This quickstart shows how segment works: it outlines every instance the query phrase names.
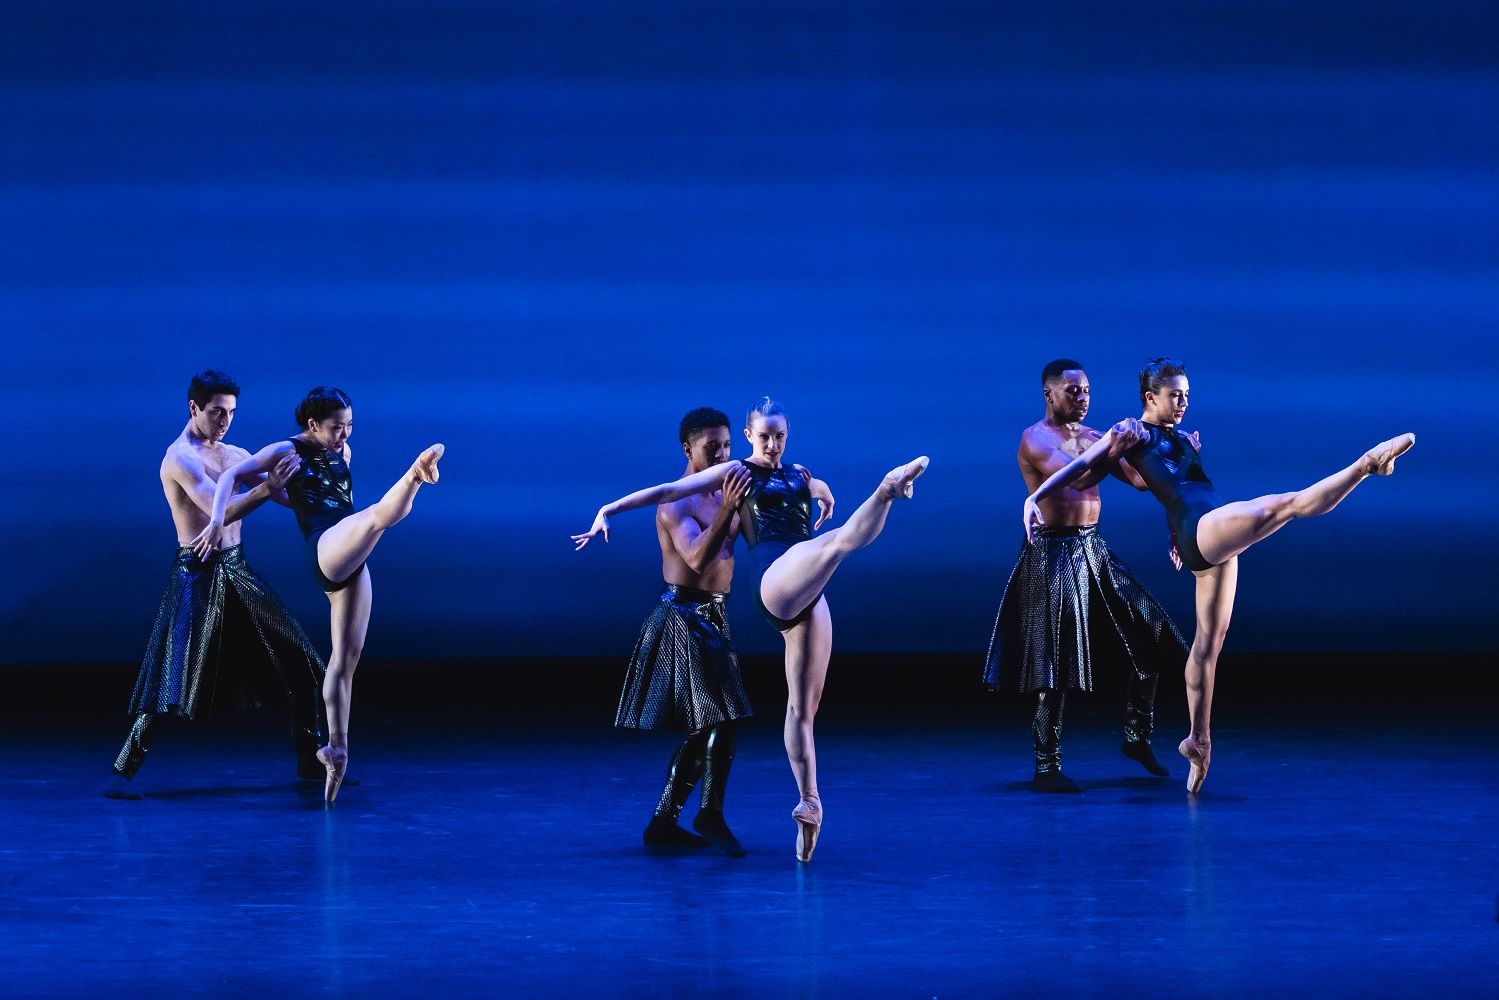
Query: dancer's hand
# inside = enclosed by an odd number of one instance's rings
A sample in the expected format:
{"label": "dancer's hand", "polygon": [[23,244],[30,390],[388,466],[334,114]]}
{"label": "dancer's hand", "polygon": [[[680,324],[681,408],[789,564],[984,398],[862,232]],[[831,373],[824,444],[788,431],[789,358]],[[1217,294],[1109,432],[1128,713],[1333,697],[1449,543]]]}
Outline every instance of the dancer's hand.
{"label": "dancer's hand", "polygon": [[211,521],[200,534],[189,543],[200,560],[205,560],[210,553],[223,547],[224,524]]}
{"label": "dancer's hand", "polygon": [[1194,431],[1186,435],[1187,440],[1189,441],[1195,450],[1200,452],[1201,447],[1198,431]]}
{"label": "dancer's hand", "polygon": [[753,476],[742,464],[735,468],[728,470],[725,475],[721,489],[723,507],[737,508],[748,492],[753,480]]}
{"label": "dancer's hand", "polygon": [[812,497],[818,504],[818,516],[813,526],[814,532],[822,527],[825,522],[830,519],[833,513],[835,502],[833,494],[825,482],[817,479],[810,479],[809,486]]}
{"label": "dancer's hand", "polygon": [[1174,537],[1170,540],[1169,549],[1169,558],[1176,570],[1179,571],[1184,567],[1178,551]]}
{"label": "dancer's hand", "polygon": [[1026,536],[1029,543],[1034,543],[1035,539],[1033,527],[1046,524],[1038,506],[1034,498],[1027,496],[1023,508],[1023,519]]}
{"label": "dancer's hand", "polygon": [[602,532],[605,541],[607,544],[609,526],[606,512],[607,508],[601,508],[588,532],[584,534],[571,536],[576,545],[575,551],[580,550],[596,535]]}
{"label": "dancer's hand", "polygon": [[301,461],[300,456],[294,451],[281,459],[267,475],[266,484],[271,493],[278,493],[283,491],[290,480],[300,467]]}
{"label": "dancer's hand", "polygon": [[1149,438],[1149,432],[1138,418],[1125,418],[1114,425],[1110,430],[1113,439],[1120,447],[1118,454]]}

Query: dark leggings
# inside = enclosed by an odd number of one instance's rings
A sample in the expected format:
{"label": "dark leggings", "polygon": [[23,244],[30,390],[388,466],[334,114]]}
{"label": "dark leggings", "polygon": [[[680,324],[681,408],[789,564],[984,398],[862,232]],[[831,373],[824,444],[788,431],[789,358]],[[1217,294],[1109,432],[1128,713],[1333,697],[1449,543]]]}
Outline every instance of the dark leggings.
{"label": "dark leggings", "polygon": [[654,815],[675,821],[684,807],[695,785],[701,782],[701,810],[722,812],[725,790],[733,758],[738,726],[735,720],[688,734],[671,758],[666,784]]}

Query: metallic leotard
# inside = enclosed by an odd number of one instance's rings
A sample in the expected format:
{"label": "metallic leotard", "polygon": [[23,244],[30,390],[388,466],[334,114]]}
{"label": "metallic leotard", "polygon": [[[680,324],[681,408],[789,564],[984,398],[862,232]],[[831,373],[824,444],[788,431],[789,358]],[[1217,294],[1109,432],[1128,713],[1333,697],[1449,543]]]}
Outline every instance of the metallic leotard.
{"label": "metallic leotard", "polygon": [[[793,545],[812,538],[812,500],[809,486],[802,475],[792,465],[773,469],[744,461],[743,466],[752,474],[752,481],[748,491],[740,503],[740,531],[755,558],[758,577],[762,578],[772,563]],[[792,619],[783,619],[771,614],[761,601],[758,578],[754,595],[762,613],[778,630],[785,631],[808,619],[816,603],[815,599]]]}
{"label": "metallic leotard", "polygon": [[1139,473],[1152,493],[1164,506],[1169,527],[1183,564],[1195,572],[1213,567],[1202,555],[1197,545],[1197,523],[1204,514],[1224,504],[1202,467],[1198,451],[1175,427],[1164,427],[1144,422],[1149,431],[1148,437],[1125,453],[1125,457]]}
{"label": "metallic leotard", "polygon": [[303,463],[286,488],[300,527],[307,541],[307,549],[314,576],[325,591],[331,592],[343,589],[358,576],[358,568],[343,581],[332,581],[323,574],[317,558],[318,541],[326,530],[354,512],[352,497],[352,478],[350,470],[341,453],[328,451],[299,438],[290,438]]}

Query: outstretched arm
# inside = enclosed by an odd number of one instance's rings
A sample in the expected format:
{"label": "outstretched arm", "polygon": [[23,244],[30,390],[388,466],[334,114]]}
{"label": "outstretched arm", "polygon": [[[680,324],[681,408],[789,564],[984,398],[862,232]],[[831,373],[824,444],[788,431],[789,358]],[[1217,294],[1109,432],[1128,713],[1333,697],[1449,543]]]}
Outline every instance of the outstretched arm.
{"label": "outstretched arm", "polygon": [[[200,559],[221,546],[224,526],[228,519],[231,498],[241,483],[269,473],[280,473],[284,468],[283,464],[288,455],[296,459],[295,450],[289,442],[281,442],[269,446],[225,471],[220,477],[214,490],[212,506],[209,512],[209,523],[191,544]],[[277,488],[283,487],[292,473],[287,471]],[[270,497],[269,491],[259,502]],[[293,472],[297,465],[291,465]]]}
{"label": "outstretched arm", "polygon": [[1147,433],[1139,420],[1128,418],[1116,424],[1081,455],[1050,476],[1025,502],[1023,509],[1023,521],[1028,541],[1034,541],[1033,526],[1045,523],[1039,509],[1038,502],[1066,486],[1092,473],[1104,474],[1108,464],[1117,461],[1129,448],[1145,439]]}
{"label": "outstretched arm", "polygon": [[[193,449],[184,447],[172,451],[163,463],[161,474],[164,481],[176,485],[204,514],[212,515],[216,490],[215,483],[209,479],[200,456]],[[240,520],[268,500],[285,502],[284,486],[300,465],[300,459],[293,453],[283,458],[266,476],[249,477],[256,481],[249,491],[235,495],[228,503],[224,513],[224,523],[228,524]]]}
{"label": "outstretched arm", "polygon": [[571,536],[576,543],[575,550],[581,549],[596,535],[602,532],[608,542],[608,518],[620,512],[672,502],[694,495],[710,493],[721,487],[728,472],[733,469],[742,468],[742,463],[734,460],[672,482],[637,491],[601,507],[589,531],[583,534]]}

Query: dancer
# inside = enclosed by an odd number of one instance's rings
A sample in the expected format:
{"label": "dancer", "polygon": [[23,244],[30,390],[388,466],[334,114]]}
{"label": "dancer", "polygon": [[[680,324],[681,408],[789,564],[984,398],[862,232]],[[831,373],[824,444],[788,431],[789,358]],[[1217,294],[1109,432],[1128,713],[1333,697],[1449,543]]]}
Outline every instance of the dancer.
{"label": "dancer", "polygon": [[[751,482],[749,472],[738,468],[724,477],[722,493],[698,494],[657,506],[656,523],[666,588],[642,629],[629,664],[615,721],[618,728],[675,730],[687,734],[671,759],[664,791],[642,839],[651,847],[686,847],[715,845],[734,858],[747,854],[723,818],[724,794],[733,758],[739,720],[752,714],[731,642],[725,604],[734,568],[733,544],[737,533],[737,508]],[[686,413],[679,426],[679,440],[687,459],[686,476],[702,472],[729,459],[731,435],[729,418],[717,409],[699,408]],[[678,818],[699,779],[701,783],[700,809],[692,823],[697,835],[678,825]]]}
{"label": "dancer", "polygon": [[179,541],[172,574],[136,682],[129,709],[135,718],[103,793],[108,798],[135,800],[142,798],[131,784],[155,738],[162,715],[172,712],[192,720],[224,707],[260,707],[257,672],[271,668],[288,700],[300,779],[320,778],[324,770],[315,755],[322,738],[322,705],[317,693],[325,675],[323,662],[285,605],[244,559],[239,521],[270,498],[285,503],[284,487],[299,466],[294,454],[269,465],[266,476],[247,479],[251,488],[225,502],[220,552],[199,556],[190,545],[208,522],[218,480],[249,453],[223,442],[236,412],[239,386],[225,373],[209,370],[192,377],[188,390],[189,420],[164,457],[159,473]]}
{"label": "dancer", "polygon": [[1229,625],[1236,586],[1238,555],[1293,520],[1328,513],[1369,475],[1391,475],[1395,460],[1415,444],[1415,435],[1407,433],[1378,444],[1350,466],[1300,491],[1262,496],[1254,500],[1223,503],[1203,470],[1196,446],[1177,429],[1188,405],[1189,385],[1184,365],[1169,358],[1156,358],[1139,375],[1143,417],[1121,421],[1079,457],[1053,475],[1026,499],[1022,514],[1029,539],[1045,521],[1038,503],[1082,476],[1125,456],[1165,508],[1175,564],[1190,569],[1196,578],[1196,631],[1185,671],[1191,731],[1177,749],[1189,761],[1188,791],[1200,791],[1211,760],[1210,713],[1216,665]]}
{"label": "dancer", "polygon": [[[731,472],[744,468],[752,480],[739,506],[740,530],[756,559],[758,573],[757,602],[765,618],[784,635],[788,694],[784,741],[801,798],[792,815],[798,829],[795,854],[800,861],[811,861],[824,815],[817,786],[813,722],[820,701],[831,650],[831,615],[822,592],[843,559],[872,542],[881,533],[892,502],[912,495],[914,480],[926,470],[929,460],[924,455],[892,471],[844,525],[814,539],[813,534],[829,515],[825,484],[815,479],[810,482],[781,464],[790,428],[782,406],[765,396],[748,412],[745,433],[753,448],[750,460],[725,462],[676,481],[635,492],[600,509],[588,533],[573,536],[579,550],[599,532],[608,540],[609,517],[624,511],[720,491]],[[822,509],[815,525],[811,517],[811,500],[818,499]]]}
{"label": "dancer", "polygon": [[[1094,655],[1122,653],[1131,668],[1126,684],[1126,711],[1121,752],[1161,778],[1170,774],[1152,753],[1153,707],[1160,669],[1181,665],[1187,653],[1185,642],[1165,611],[1109,548],[1096,528],[1102,504],[1097,483],[1111,473],[1143,491],[1148,487],[1124,460],[1089,471],[1038,504],[1046,524],[1033,530],[1034,541],[1024,542],[1002,598],[983,675],[989,687],[1037,693],[1032,729],[1035,765],[1032,787],[1038,792],[1079,793],[1081,787],[1061,770],[1060,738],[1067,690],[1092,691]],[[1103,436],[1080,422],[1090,409],[1090,383],[1079,362],[1060,358],[1045,365],[1041,376],[1046,416],[1023,431],[1016,460],[1028,488],[1033,491]]]}
{"label": "dancer", "polygon": [[312,573],[330,600],[332,648],[323,688],[328,724],[328,744],[316,753],[325,766],[325,799],[333,802],[346,773],[352,680],[367,633],[372,599],[371,575],[365,563],[385,531],[406,517],[421,485],[439,481],[437,464],[445,449],[441,443],[431,446],[419,456],[405,475],[374,505],[356,513],[353,506],[348,439],[352,432],[352,402],[339,388],[315,387],[297,407],[294,416],[301,431],[290,439],[270,445],[227,470],[219,479],[210,522],[191,544],[202,557],[220,546],[224,529],[224,514],[235,483],[255,477],[293,455],[300,459],[301,467],[286,488],[304,535]]}

